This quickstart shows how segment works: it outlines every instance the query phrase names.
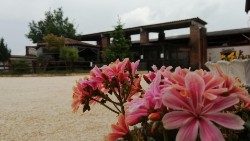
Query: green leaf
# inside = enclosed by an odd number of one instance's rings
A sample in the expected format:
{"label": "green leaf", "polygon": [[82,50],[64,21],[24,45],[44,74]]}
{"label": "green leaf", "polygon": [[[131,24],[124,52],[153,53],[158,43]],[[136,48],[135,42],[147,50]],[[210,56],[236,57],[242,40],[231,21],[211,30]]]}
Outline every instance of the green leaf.
{"label": "green leaf", "polygon": [[73,24],[69,22],[68,17],[64,18],[64,16],[62,8],[58,8],[58,9],[51,11],[46,11],[45,14],[45,18],[44,20],[36,21],[38,22],[33,21],[29,23],[29,31],[26,35],[26,37],[33,41],[33,43],[43,42],[43,37],[44,37],[49,34],[53,34],[58,36],[62,36],[68,38],[75,38],[76,34],[76,30]]}

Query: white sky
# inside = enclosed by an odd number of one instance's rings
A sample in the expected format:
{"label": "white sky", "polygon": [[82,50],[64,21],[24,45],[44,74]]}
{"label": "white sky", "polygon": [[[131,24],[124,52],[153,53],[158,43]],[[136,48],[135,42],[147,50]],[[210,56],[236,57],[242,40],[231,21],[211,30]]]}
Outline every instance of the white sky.
{"label": "white sky", "polygon": [[125,25],[125,27],[130,27],[148,24],[178,20],[189,18],[198,17],[204,20],[208,23],[207,30],[211,31],[227,29],[250,27],[250,17],[244,12],[245,6],[245,0],[0,0],[0,38],[3,37],[12,51],[12,54],[16,54],[25,55],[25,45],[32,45],[32,42],[24,36],[29,31],[28,24],[33,20],[37,21],[43,19],[45,11],[52,10],[62,6],[65,15],[77,26],[77,32],[83,34],[112,30],[116,24],[118,15],[121,17],[122,21]]}

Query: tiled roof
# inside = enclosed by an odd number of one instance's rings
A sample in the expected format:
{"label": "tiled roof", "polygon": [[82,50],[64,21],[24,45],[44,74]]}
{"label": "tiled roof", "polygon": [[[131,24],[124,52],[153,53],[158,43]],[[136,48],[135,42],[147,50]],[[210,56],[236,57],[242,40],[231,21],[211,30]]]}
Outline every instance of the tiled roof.
{"label": "tiled roof", "polygon": [[[99,47],[96,45],[91,44],[84,42],[80,41],[68,38],[65,38],[65,45],[68,46],[66,45],[70,46],[75,45],[81,46],[92,47]],[[37,43],[37,46],[44,46],[47,44],[45,43]]]}
{"label": "tiled roof", "polygon": [[87,46],[98,47],[95,45],[84,42],[72,39],[68,38],[65,38],[65,45],[80,45]]}

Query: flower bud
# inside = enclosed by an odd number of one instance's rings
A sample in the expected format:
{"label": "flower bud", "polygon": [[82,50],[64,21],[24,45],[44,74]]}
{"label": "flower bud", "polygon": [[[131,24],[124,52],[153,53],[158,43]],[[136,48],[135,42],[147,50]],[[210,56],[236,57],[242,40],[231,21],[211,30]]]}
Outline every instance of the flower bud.
{"label": "flower bud", "polygon": [[161,120],[161,114],[158,112],[153,112],[155,113],[151,113],[148,117],[149,120],[153,121],[157,121]]}

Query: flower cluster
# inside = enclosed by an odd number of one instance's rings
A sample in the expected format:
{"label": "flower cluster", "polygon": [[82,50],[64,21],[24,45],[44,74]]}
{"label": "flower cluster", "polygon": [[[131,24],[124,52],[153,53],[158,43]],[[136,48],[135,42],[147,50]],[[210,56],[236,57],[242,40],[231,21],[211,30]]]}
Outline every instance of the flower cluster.
{"label": "flower cluster", "polygon": [[236,51],[232,49],[227,49],[225,50],[224,50],[220,52],[220,56],[221,60],[230,61],[234,60],[235,59],[244,59],[248,58],[248,55],[244,55],[242,50]]}
{"label": "flower cluster", "polygon": [[236,52],[234,51],[228,54],[225,54],[221,53],[221,60],[229,61],[233,61],[231,60],[238,58],[236,56]]}
{"label": "flower cluster", "polygon": [[[240,85],[236,79],[226,75],[218,67],[216,74],[202,70],[191,71],[190,69],[183,69],[178,67],[173,71],[173,67],[162,67],[158,70],[156,66],[152,67],[153,71],[143,75],[144,80],[149,84],[148,89],[144,91],[140,86],[141,76],[136,74],[136,69],[139,62],[131,63],[126,58],[123,62],[117,61],[109,66],[105,66],[100,69],[96,67],[90,72],[90,78],[79,81],[74,89],[72,106],[74,111],[82,104],[89,110],[89,103],[96,102],[103,104],[101,101],[108,101],[115,105],[116,104],[122,108],[117,108],[117,113],[121,113],[118,118],[118,123],[112,126],[112,132],[108,136],[109,141],[115,141],[120,139],[137,140],[146,140],[150,138],[158,140],[166,140],[187,141],[185,140],[194,141],[198,140],[211,141],[218,140],[223,141],[227,136],[225,130],[231,129],[234,130],[243,130],[245,122],[237,113],[243,109],[249,111],[250,98],[246,89]],[[116,94],[117,102],[107,96],[112,93]],[[176,131],[173,138],[169,138],[169,131]],[[129,130],[129,126],[134,126],[134,129]],[[138,128],[138,124],[141,124]]]}
{"label": "flower cluster", "polygon": [[[77,111],[80,105],[83,105],[83,111],[90,110],[90,104],[94,103],[98,103],[104,106],[110,110],[118,114],[120,113],[124,113],[124,108],[123,104],[131,99],[132,96],[141,91],[140,77],[137,73],[137,68],[139,64],[139,61],[134,62],[130,62],[129,59],[124,59],[123,61],[117,60],[107,66],[106,65],[100,68],[96,66],[90,71],[90,75],[88,78],[80,79],[77,83],[73,90],[73,98],[72,107],[73,111]],[[106,106],[106,102],[112,103],[114,107]],[[111,95],[115,95],[116,99],[115,100],[110,98]]]}

